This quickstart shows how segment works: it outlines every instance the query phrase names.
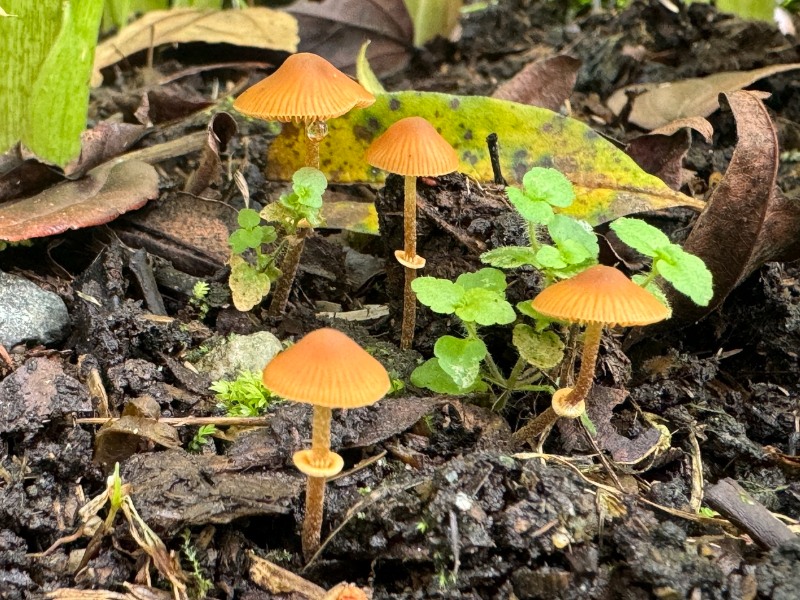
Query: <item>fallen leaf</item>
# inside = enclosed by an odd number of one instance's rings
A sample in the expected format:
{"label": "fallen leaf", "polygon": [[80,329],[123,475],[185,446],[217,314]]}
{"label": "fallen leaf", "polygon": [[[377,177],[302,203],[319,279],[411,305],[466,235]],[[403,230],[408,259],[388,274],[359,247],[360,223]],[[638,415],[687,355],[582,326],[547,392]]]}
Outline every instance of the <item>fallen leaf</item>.
{"label": "fallen leaf", "polygon": [[379,75],[386,75],[404,68],[412,55],[413,25],[403,0],[326,0],[322,2],[311,2],[302,0],[292,5],[288,10],[297,19],[300,38],[298,51],[318,53],[343,71],[354,73],[356,60],[361,44],[368,40],[372,41],[366,53],[373,70]]}
{"label": "fallen leaf", "polygon": [[141,105],[134,115],[142,123],[149,126],[170,121],[181,119],[196,112],[202,111],[215,103],[209,99],[204,97],[198,92],[190,87],[177,84],[162,86],[149,90],[143,96]]}
{"label": "fallen leaf", "polygon": [[228,112],[219,112],[213,116],[207,128],[207,141],[197,168],[187,179],[184,189],[187,193],[195,195],[199,194],[213,183],[219,180],[222,173],[221,169],[222,165],[219,153],[224,152],[229,142],[238,131],[237,123]]}
{"label": "fallen leaf", "polygon": [[79,156],[64,168],[65,175],[71,179],[77,179],[81,177],[91,169],[124,152],[142,138],[145,131],[145,126],[108,121],[102,121],[90,129],[83,132],[81,136],[81,151]]}
{"label": "fallen leaf", "polygon": [[[331,182],[381,182],[387,174],[370,166],[362,159],[369,144],[392,123],[407,116],[417,115],[428,119],[457,150],[460,160],[459,170],[480,181],[493,181],[493,175],[485,139],[491,133],[498,133],[503,174],[510,183],[519,183],[526,172],[534,166],[554,167],[564,173],[575,186],[576,200],[567,212],[596,224],[627,214],[681,205],[701,209],[704,203],[672,190],[659,179],[646,173],[628,156],[586,125],[548,110],[491,98],[408,91],[378,96],[374,105],[328,121],[329,134],[321,143],[321,168]],[[289,180],[294,172],[304,164],[305,146],[301,132],[293,124],[286,124],[268,151],[268,178]]]}
{"label": "fallen leaf", "polygon": [[557,111],[571,95],[577,78],[577,73],[582,61],[566,55],[559,55],[534,62],[527,65],[511,79],[500,85],[491,97],[495,98],[512,101]]}
{"label": "fallen leaf", "polygon": [[[597,431],[593,435],[595,441],[600,448],[610,453],[615,463],[621,464],[634,465],[653,454],[663,443],[662,436],[663,432],[654,427],[645,427],[643,422],[637,436],[633,439],[625,437],[618,432],[612,421],[614,408],[623,402],[628,393],[622,390],[600,386],[594,386],[591,392],[590,401],[587,401],[587,413]],[[558,426],[563,429],[567,428],[570,432],[564,432],[564,439],[581,440],[581,436],[577,435],[578,421],[561,419]]]}
{"label": "fallen leaf", "polygon": [[693,304],[682,295],[670,293],[669,298],[673,308],[673,320],[695,321],[718,307],[734,288],[764,263],[786,255],[787,250],[797,250],[800,227],[800,203],[786,198],[775,190],[779,156],[779,148],[775,128],[762,101],[768,95],[762,92],[739,91],[724,95],[736,121],[738,141],[725,175],[710,196],[707,208],[699,217],[684,246],[685,250],[699,256],[711,271],[714,279],[714,296],[708,306],[702,307]]}
{"label": "fallen leaf", "polygon": [[377,212],[373,203],[342,200],[333,202],[325,202],[322,207],[322,215],[325,222],[324,228],[346,230],[373,235],[379,235],[378,220]]}
{"label": "fallen leaf", "polygon": [[126,161],[115,164],[105,164],[95,169],[80,180],[63,182],[33,197],[11,201],[0,205],[0,240],[17,241],[52,235],[72,229],[104,224],[129,211],[139,208],[158,195],[158,174],[152,166],[140,161]]}
{"label": "fallen leaf", "polygon": [[691,134],[685,127],[670,135],[648,134],[633,139],[626,145],[626,151],[642,169],[664,181],[670,188],[676,191],[680,189],[683,183],[683,160],[691,146]]}
{"label": "fallen leaf", "polygon": [[680,118],[700,116],[707,117],[719,108],[718,97],[721,93],[731,93],[741,89],[765,77],[800,68],[800,63],[773,65],[748,71],[721,72],[701,78],[693,78],[671,82],[640,84],[625,87],[614,92],[607,101],[607,106],[618,116],[628,103],[628,93],[643,92],[632,100],[632,107],[628,118],[629,122],[645,129],[654,129]]}
{"label": "fallen leaf", "polygon": [[626,148],[627,153],[646,171],[664,181],[668,186],[676,191],[680,189],[683,183],[683,161],[691,145],[691,135],[688,129],[693,129],[702,135],[707,143],[711,142],[713,134],[713,127],[704,117],[692,117],[690,118],[678,119],[630,141]]}
{"label": "fallen leaf", "polygon": [[151,442],[167,448],[177,448],[181,445],[179,436],[174,427],[151,418],[131,416],[122,416],[99,429],[95,437],[95,454],[94,459],[98,464],[112,466],[117,462],[121,462],[135,454],[140,444],[145,441]]}
{"label": "fallen leaf", "polygon": [[164,11],[151,11],[121,30],[118,34],[98,45],[96,49],[92,85],[97,87],[102,81],[100,70],[116,63],[137,52],[164,45],[197,42],[212,44],[224,43],[242,47],[250,47],[294,53],[298,42],[297,21],[288,13],[261,7],[252,7],[238,10],[184,9],[176,8]]}

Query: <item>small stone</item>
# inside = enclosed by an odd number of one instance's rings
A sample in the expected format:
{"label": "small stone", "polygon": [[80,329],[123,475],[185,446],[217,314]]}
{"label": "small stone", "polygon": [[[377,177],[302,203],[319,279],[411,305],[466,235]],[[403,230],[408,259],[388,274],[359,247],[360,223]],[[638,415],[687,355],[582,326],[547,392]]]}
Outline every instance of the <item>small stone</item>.
{"label": "small stone", "polygon": [[0,343],[7,348],[26,342],[41,344],[52,344],[63,340],[68,332],[70,322],[67,308],[62,299],[54,293],[43,290],[33,283],[23,278],[0,272]]}
{"label": "small stone", "polygon": [[266,365],[283,348],[279,339],[269,332],[264,331],[244,336],[234,334],[214,348],[193,364],[200,371],[205,373],[214,381],[223,379],[228,380],[234,380],[241,371],[250,371],[260,373]]}

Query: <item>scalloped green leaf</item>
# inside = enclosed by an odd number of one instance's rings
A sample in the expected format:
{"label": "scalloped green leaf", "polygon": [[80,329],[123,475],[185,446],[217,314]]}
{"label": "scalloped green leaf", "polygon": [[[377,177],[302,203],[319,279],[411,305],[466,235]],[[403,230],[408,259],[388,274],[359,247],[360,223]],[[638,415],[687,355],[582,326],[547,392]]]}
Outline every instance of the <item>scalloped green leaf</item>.
{"label": "scalloped green leaf", "polygon": [[411,383],[416,386],[426,388],[436,393],[444,394],[459,395],[475,391],[485,391],[488,386],[480,379],[467,389],[459,387],[447,373],[440,366],[438,358],[433,358],[428,360],[413,371],[410,377]]}
{"label": "scalloped green leaf", "polygon": [[[628,156],[585,124],[545,109],[491,98],[460,96],[427,92],[406,91],[380,95],[372,106],[329,121],[329,135],[320,143],[321,169],[331,182],[379,182],[385,178],[385,173],[368,165],[363,158],[368,145],[390,125],[401,118],[417,115],[428,119],[457,150],[460,160],[459,170],[481,181],[492,181],[493,177],[485,139],[490,132],[498,135],[502,150],[500,158],[504,175],[509,182],[519,184],[525,173],[533,167],[552,167],[564,173],[574,186],[576,200],[565,212],[579,217],[594,225],[628,214],[680,205],[702,209],[703,203],[673,190],[656,177],[646,173]],[[304,164],[305,148],[304,135],[296,125],[287,124],[270,147],[268,154],[268,174],[269,178],[289,180],[294,172]]]}
{"label": "scalloped green leaf", "polygon": [[483,326],[502,325],[513,322],[516,318],[516,314],[511,304],[506,301],[504,295],[495,291],[478,287],[466,291],[461,302],[455,307],[455,314],[464,321],[473,322]]}
{"label": "scalloped green leaf", "polygon": [[463,287],[448,280],[426,276],[417,278],[412,283],[412,289],[415,293],[419,302],[431,308],[434,312],[446,314],[451,314],[455,312],[457,304],[462,301],[465,291]]}
{"label": "scalloped green leaf", "polygon": [[452,379],[460,388],[469,388],[477,381],[480,370],[480,365],[487,353],[487,349],[483,341],[476,339],[466,339],[445,335],[437,340],[434,347],[434,354],[439,360],[439,365]]}
{"label": "scalloped green leaf", "polygon": [[518,349],[520,356],[530,364],[540,369],[551,369],[560,363],[564,356],[564,342],[552,331],[537,332],[534,328],[526,324],[519,324],[514,327],[512,339],[514,346]]}
{"label": "scalloped green leaf", "polygon": [[499,293],[503,293],[507,286],[505,272],[492,268],[483,268],[474,272],[461,274],[456,280],[456,284],[460,285],[466,290],[481,288]]}
{"label": "scalloped green leaf", "polygon": [[527,246],[503,246],[483,253],[480,257],[481,261],[494,267],[509,269],[519,267],[525,265],[536,265],[536,251]]}

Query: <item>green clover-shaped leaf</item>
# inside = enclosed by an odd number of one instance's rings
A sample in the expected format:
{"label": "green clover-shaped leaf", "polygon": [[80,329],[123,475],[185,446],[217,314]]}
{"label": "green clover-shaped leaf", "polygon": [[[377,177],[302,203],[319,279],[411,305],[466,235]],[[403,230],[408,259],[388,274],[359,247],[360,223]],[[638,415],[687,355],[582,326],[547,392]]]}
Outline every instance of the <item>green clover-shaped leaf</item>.
{"label": "green clover-shaped leaf", "polygon": [[610,224],[610,228],[614,231],[622,242],[644,255],[651,257],[655,257],[659,249],[672,245],[668,237],[659,229],[639,219],[623,217],[614,221]]}
{"label": "green clover-shaped leaf", "polygon": [[418,277],[412,283],[412,289],[415,293],[420,303],[431,308],[434,312],[446,314],[452,314],[456,311],[456,306],[463,298],[465,291],[463,287],[448,280],[431,277]]}
{"label": "green clover-shaped leaf", "polygon": [[511,304],[507,302],[504,295],[495,291],[483,288],[474,288],[466,290],[462,299],[455,308],[455,314],[464,321],[477,323],[484,326],[509,324],[516,319],[516,314]]}
{"label": "green clover-shaped leaf", "polygon": [[456,284],[460,285],[466,290],[477,288],[481,288],[499,293],[503,293],[507,286],[505,275],[503,272],[497,269],[487,267],[471,273],[465,273],[459,276],[456,280]]}
{"label": "green clover-shaped leaf", "polygon": [[523,177],[523,186],[525,194],[529,199],[544,201],[550,205],[562,208],[568,207],[573,203],[575,196],[572,184],[560,171],[551,168],[533,167]]}
{"label": "green clover-shaped leaf", "polygon": [[519,324],[514,327],[512,339],[514,346],[518,349],[520,356],[530,364],[540,369],[549,369],[554,367],[562,361],[564,354],[564,345],[561,339],[552,331],[544,331],[538,332],[531,326],[524,324]]}
{"label": "green clover-shaped leaf", "polygon": [[434,354],[439,360],[439,365],[452,379],[460,388],[467,388],[474,384],[478,379],[481,363],[487,352],[487,348],[481,340],[475,339],[464,339],[446,335],[437,340],[434,347]]}
{"label": "green clover-shaped leaf", "polygon": [[526,265],[536,265],[536,253],[532,248],[525,246],[504,246],[485,252],[480,257],[481,261],[494,267],[510,269]]}

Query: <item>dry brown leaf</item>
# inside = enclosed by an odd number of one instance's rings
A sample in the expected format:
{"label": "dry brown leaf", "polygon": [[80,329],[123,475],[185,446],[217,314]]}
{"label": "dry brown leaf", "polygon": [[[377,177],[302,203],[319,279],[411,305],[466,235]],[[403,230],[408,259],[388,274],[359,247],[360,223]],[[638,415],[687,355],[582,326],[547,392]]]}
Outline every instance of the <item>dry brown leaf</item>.
{"label": "dry brown leaf", "polygon": [[749,71],[720,72],[703,78],[693,78],[671,82],[640,84],[625,87],[614,92],[607,101],[607,105],[616,115],[620,114],[628,103],[628,93],[643,92],[632,100],[632,107],[627,121],[648,130],[663,126],[677,119],[698,116],[707,117],[719,108],[718,97],[721,93],[731,93],[741,89],[763,78],[783,72],[800,68],[800,62],[791,64],[773,65]]}
{"label": "dry brown leaf", "polygon": [[158,195],[158,174],[151,165],[138,161],[127,161],[116,164],[107,163],[89,172],[86,177],[76,181],[65,181],[35,196],[0,204],[0,240],[17,241],[53,235],[72,229],[104,224],[129,211],[139,208]]}
{"label": "dry brown leaf", "polygon": [[564,55],[560,55],[533,62],[527,65],[511,79],[500,85],[491,97],[537,106],[551,110],[557,111],[570,96],[574,87],[581,61],[572,57]]}
{"label": "dry brown leaf", "polygon": [[698,307],[679,294],[670,294],[674,320],[694,321],[706,315],[721,303],[735,287],[765,262],[786,257],[787,252],[797,252],[800,227],[800,203],[786,198],[776,191],[776,184],[779,150],[775,128],[762,101],[767,96],[762,92],[739,91],[724,95],[736,121],[738,140],[730,163],[722,180],[710,197],[706,209],[699,217],[684,246],[686,250],[700,256],[714,275],[714,297],[707,307]]}
{"label": "dry brown leaf", "polygon": [[222,11],[207,9],[173,9],[165,11],[151,11],[121,30],[118,34],[98,45],[96,49],[92,83],[95,87],[102,82],[101,70],[137,52],[162,45],[194,42],[223,43],[239,46],[283,51],[291,53],[296,52],[299,39],[297,21],[288,13],[261,7],[252,7],[247,9]]}
{"label": "dry brown leaf", "polygon": [[709,121],[702,117],[691,117],[674,120],[663,126],[651,131],[649,135],[661,135],[670,136],[684,128],[692,129],[701,134],[707,143],[711,143],[713,135],[713,127]]}
{"label": "dry brown leaf", "polygon": [[102,465],[112,466],[117,462],[122,462],[136,452],[141,442],[148,441],[167,448],[177,448],[181,446],[180,438],[176,429],[170,425],[151,418],[140,416],[125,415],[100,428],[95,436],[95,454],[94,461]]}
{"label": "dry brown leaf", "polygon": [[363,42],[371,41],[366,53],[370,66],[377,75],[385,75],[403,68],[408,62],[412,53],[413,27],[407,8],[402,0],[326,0],[322,2],[312,2],[301,0],[290,7],[289,12],[297,18],[300,35],[299,51],[318,53],[339,68],[354,74],[356,57]]}

